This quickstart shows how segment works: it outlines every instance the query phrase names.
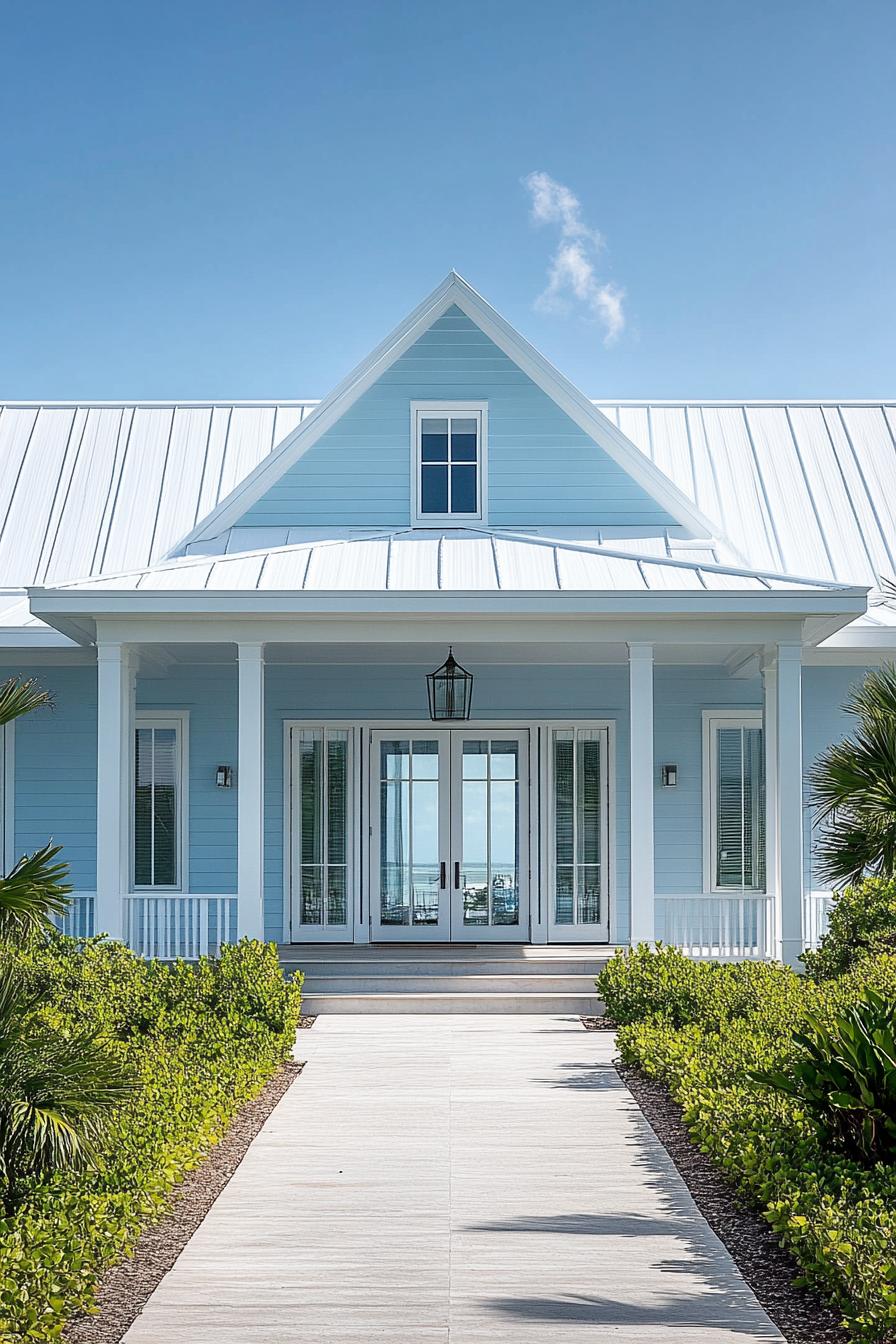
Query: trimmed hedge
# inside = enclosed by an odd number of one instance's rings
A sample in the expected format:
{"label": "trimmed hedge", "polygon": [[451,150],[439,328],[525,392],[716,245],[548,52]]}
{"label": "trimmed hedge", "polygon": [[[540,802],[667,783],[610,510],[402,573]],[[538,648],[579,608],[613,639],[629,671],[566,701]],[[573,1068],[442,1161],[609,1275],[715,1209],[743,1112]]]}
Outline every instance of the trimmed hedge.
{"label": "trimmed hedge", "polygon": [[103,1268],[130,1252],[143,1226],[163,1213],[171,1188],[200,1162],[225,1131],[236,1111],[260,1091],[292,1049],[300,1011],[301,976],[285,982],[273,946],[247,940],[224,948],[220,958],[171,965],[139,959],[120,943],[55,937],[44,946],[4,954],[16,959],[35,983],[48,987],[47,1017],[62,1033],[90,1024],[98,1029],[108,1049],[126,1059],[141,1083],[135,1097],[117,1111],[103,1139],[97,1170],[57,1175],[34,1185],[13,1217],[0,1218],[0,1340],[45,1341],[59,1339],[66,1321],[77,1310],[90,1310]]}
{"label": "trimmed hedge", "polygon": [[818,1131],[796,1101],[750,1080],[749,1070],[782,1067],[793,1054],[793,1035],[810,1011],[825,1022],[856,1001],[865,986],[896,999],[896,956],[868,957],[844,975],[818,984],[780,965],[694,963],[673,949],[641,947],[627,954],[617,954],[597,982],[609,1013],[620,1025],[618,1044],[622,1061],[665,1083],[680,1106],[691,1138],[722,1167],[731,1180],[761,1208],[782,1243],[798,1261],[804,1278],[837,1305],[853,1338],[876,1342],[896,1340],[896,1166],[880,1163],[869,1168],[824,1147]]}

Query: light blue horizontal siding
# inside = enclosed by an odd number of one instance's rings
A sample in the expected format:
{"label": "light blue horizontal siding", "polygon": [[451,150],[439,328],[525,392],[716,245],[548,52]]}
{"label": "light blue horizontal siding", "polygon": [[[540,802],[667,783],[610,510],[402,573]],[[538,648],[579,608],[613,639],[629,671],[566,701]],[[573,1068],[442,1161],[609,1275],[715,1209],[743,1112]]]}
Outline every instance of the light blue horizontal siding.
{"label": "light blue horizontal siding", "polygon": [[69,866],[71,881],[76,890],[93,891],[96,885],[96,673],[93,667],[44,667],[0,670],[0,682],[11,676],[32,677],[53,696],[53,709],[41,709],[19,719],[14,726],[14,851],[17,857],[37,850],[51,840],[63,846],[63,857]]}
{"label": "light blue horizontal siding", "polygon": [[239,521],[240,526],[341,525],[404,526],[411,520],[410,402],[414,400],[484,400],[488,402],[489,522],[503,526],[579,524],[662,525],[676,522],[592,440],[458,308],[452,308],[401,357]]}

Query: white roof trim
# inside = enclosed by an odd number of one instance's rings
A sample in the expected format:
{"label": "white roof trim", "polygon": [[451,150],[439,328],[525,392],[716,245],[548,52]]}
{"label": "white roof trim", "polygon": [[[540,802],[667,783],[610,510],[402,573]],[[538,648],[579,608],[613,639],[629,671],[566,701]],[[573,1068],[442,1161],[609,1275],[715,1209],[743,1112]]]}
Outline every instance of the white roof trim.
{"label": "white roof trim", "polygon": [[469,284],[453,272],[322,401],[304,418],[301,424],[188,534],[169,550],[170,557],[197,540],[209,539],[236,522],[307,451],[402,354],[452,306],[456,305],[574,421],[580,428],[694,536],[716,536],[719,530],[600,410],[485,301]]}

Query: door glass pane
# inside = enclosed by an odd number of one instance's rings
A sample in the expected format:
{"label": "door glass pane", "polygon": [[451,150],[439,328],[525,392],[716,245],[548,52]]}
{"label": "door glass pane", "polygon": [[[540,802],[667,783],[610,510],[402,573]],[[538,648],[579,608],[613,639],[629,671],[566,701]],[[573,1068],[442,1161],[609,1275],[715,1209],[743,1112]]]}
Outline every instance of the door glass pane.
{"label": "door glass pane", "polygon": [[600,732],[583,730],[559,730],[554,733],[553,754],[554,823],[554,923],[560,925],[603,923],[605,919],[602,865],[603,831],[603,775],[602,740]]}
{"label": "door glass pane", "polygon": [[383,741],[380,746],[380,916],[383,925],[423,926],[438,924],[440,891],[439,780],[439,746],[436,740],[403,740]]}
{"label": "door glass pane", "polygon": [[345,926],[348,918],[347,891],[348,817],[348,733],[344,730],[305,729],[299,734],[299,849],[300,883],[299,919],[301,924],[321,927],[328,925]]}
{"label": "door glass pane", "polygon": [[516,742],[467,739],[462,744],[462,845],[463,922],[465,926],[514,925],[519,924],[519,746]]}

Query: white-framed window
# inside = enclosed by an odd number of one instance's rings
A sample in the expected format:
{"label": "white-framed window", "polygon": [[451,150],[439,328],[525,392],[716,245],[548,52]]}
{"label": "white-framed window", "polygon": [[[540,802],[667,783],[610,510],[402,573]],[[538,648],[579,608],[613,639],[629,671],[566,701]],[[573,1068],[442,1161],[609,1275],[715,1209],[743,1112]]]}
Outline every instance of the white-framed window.
{"label": "white-framed window", "polygon": [[352,732],[344,726],[294,726],[292,732],[293,771],[292,780],[293,803],[292,844],[293,932],[305,936],[316,930],[324,934],[327,929],[347,931],[352,919]]}
{"label": "white-framed window", "polygon": [[703,711],[704,889],[711,892],[763,892],[766,888],[765,783],[763,732],[761,710]]}
{"label": "white-framed window", "polygon": [[419,526],[449,523],[460,527],[466,521],[484,521],[486,513],[487,404],[483,402],[443,403],[415,402],[411,406],[412,438],[412,482],[413,522]]}
{"label": "white-framed window", "polygon": [[131,879],[134,890],[163,889],[174,891],[186,889],[184,867],[187,806],[186,792],[187,714],[143,711],[135,716],[132,767],[132,813]]}

